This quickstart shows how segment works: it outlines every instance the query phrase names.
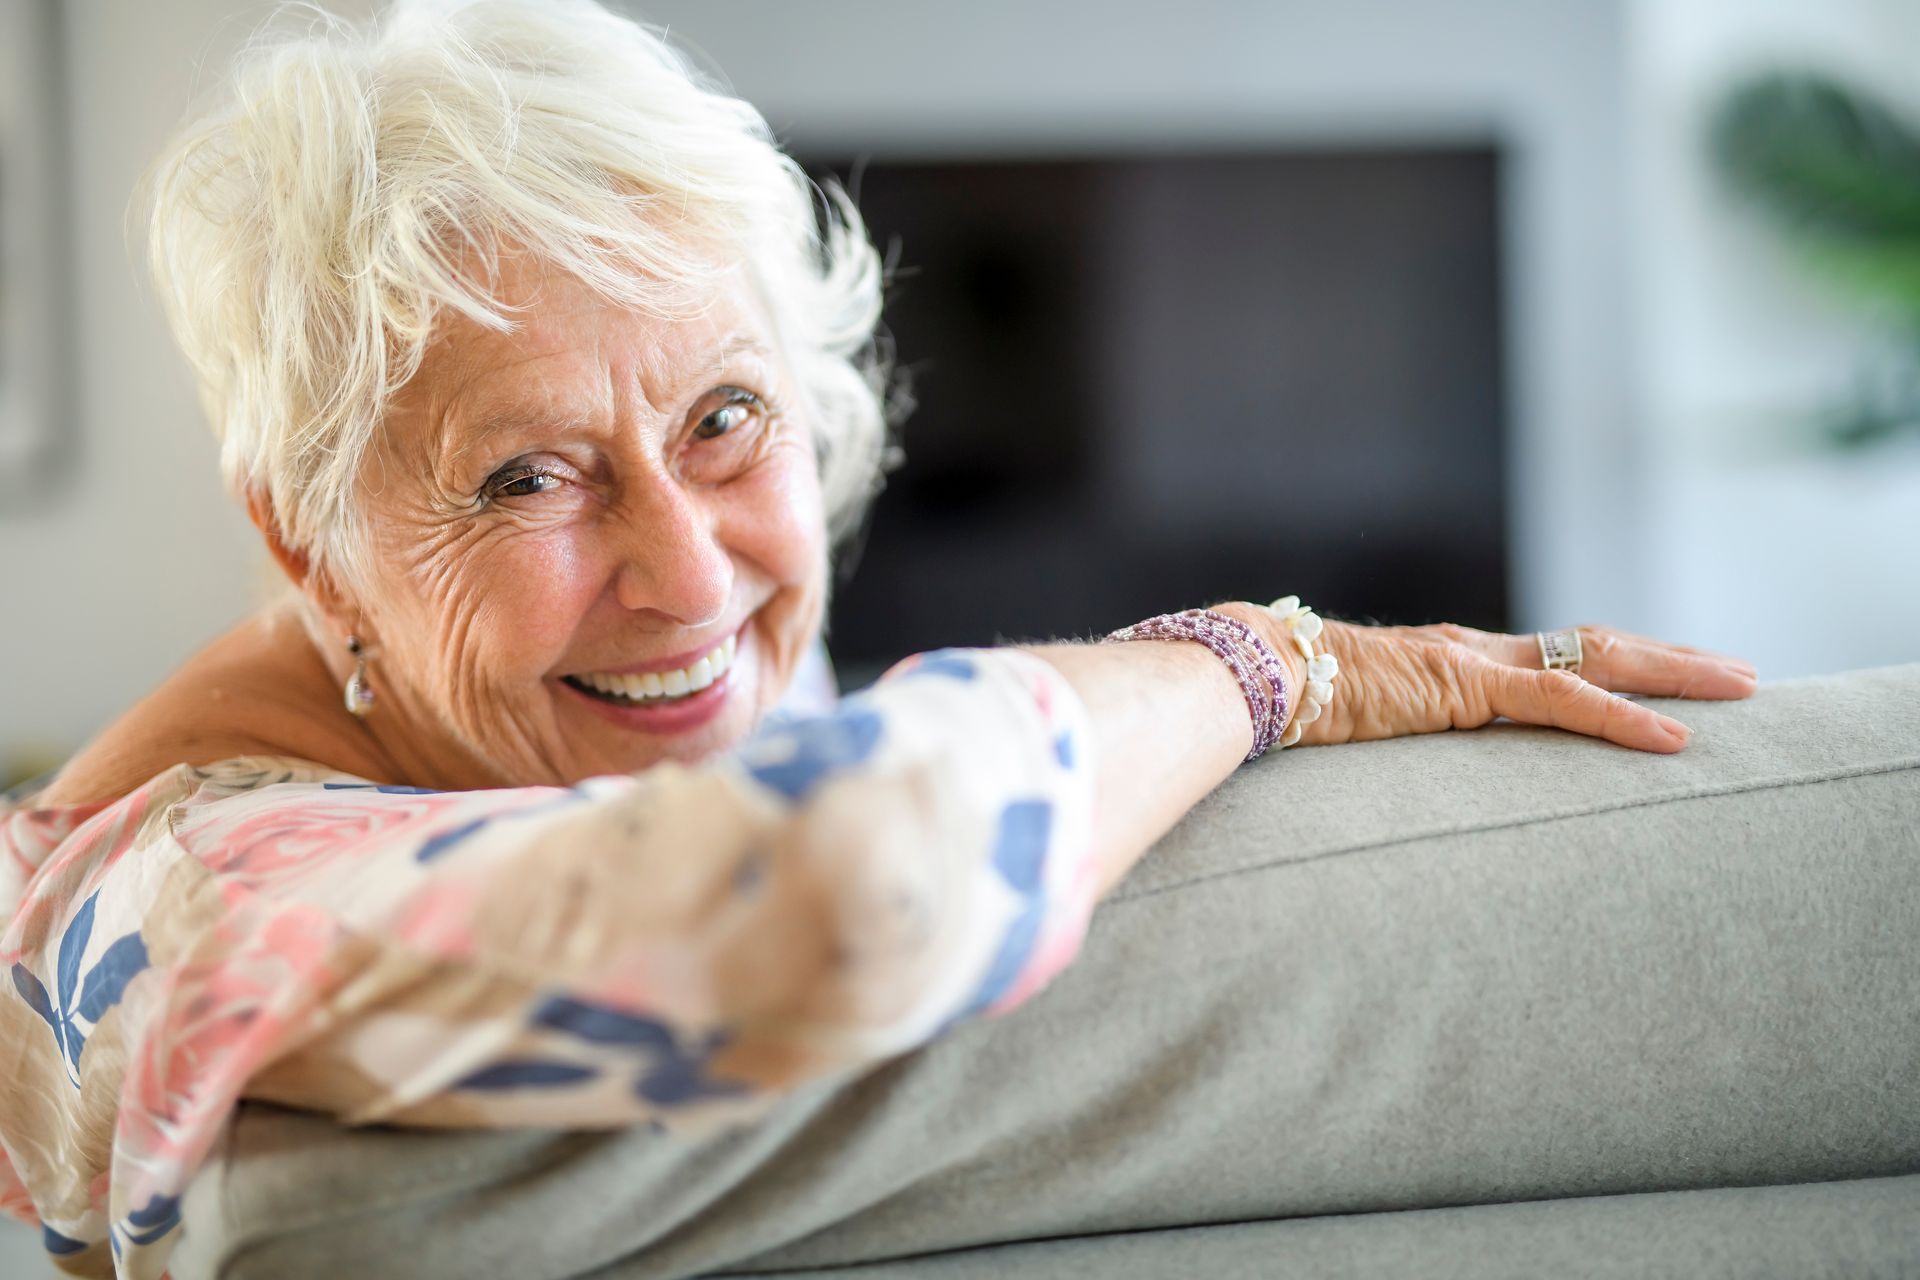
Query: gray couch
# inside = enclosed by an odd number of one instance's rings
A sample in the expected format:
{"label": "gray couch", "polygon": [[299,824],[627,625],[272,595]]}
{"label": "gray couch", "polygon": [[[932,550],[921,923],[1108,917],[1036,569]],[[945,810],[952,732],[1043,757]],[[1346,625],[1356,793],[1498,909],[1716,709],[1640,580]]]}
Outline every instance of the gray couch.
{"label": "gray couch", "polygon": [[1696,729],[1690,749],[1666,759],[1522,726],[1272,756],[1237,773],[1157,848],[1098,911],[1083,958],[1030,1005],[865,1074],[797,1094],[754,1127],[693,1143],[652,1133],[420,1133],[347,1130],[310,1115],[248,1104],[190,1197],[174,1277],[656,1277],[788,1274],[881,1278],[1255,1276],[1920,1276],[1920,665],[1765,686],[1750,703],[1669,706]]}

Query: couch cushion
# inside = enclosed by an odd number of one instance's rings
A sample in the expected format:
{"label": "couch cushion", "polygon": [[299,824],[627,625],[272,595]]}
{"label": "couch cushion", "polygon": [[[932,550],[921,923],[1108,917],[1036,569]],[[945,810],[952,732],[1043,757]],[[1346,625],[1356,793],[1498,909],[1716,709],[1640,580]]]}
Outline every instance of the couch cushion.
{"label": "couch cushion", "polygon": [[1766,686],[1749,703],[1667,705],[1696,729],[1688,751],[1661,758],[1524,726],[1275,755],[1240,771],[1173,831],[1097,913],[1084,956],[1046,992],[1004,1020],[966,1026],[927,1050],[795,1095],[753,1127],[695,1142],[656,1134],[350,1132],[315,1117],[249,1104],[190,1196],[174,1276],[658,1276],[835,1265],[1054,1236],[1729,1185],[1836,1181],[1920,1171],[1920,695],[1920,665]]}
{"label": "couch cushion", "polygon": [[[1370,1280],[1376,1277],[1416,1276],[1423,1280],[1531,1280],[1575,1275],[1582,1280],[1803,1280],[1816,1276],[1895,1280],[1920,1273],[1920,1175],[1805,1185],[1708,1189],[1261,1221],[1084,1236],[975,1248],[852,1267],[808,1271],[809,1280],[1000,1280],[1021,1276],[1063,1280],[1156,1280],[1184,1275],[1217,1280]],[[765,1272],[734,1272],[714,1280]]]}

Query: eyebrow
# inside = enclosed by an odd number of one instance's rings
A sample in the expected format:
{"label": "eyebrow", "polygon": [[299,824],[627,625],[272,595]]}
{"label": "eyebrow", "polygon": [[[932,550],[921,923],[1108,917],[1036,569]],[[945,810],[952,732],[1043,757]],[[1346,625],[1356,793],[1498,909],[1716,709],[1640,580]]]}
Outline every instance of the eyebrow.
{"label": "eyebrow", "polygon": [[[472,417],[456,412],[442,415],[443,440],[459,442],[453,456],[459,456],[483,443],[494,435],[524,429],[535,424],[560,432],[579,430],[591,426],[592,414],[557,415],[536,401],[516,400],[503,403],[496,401]],[[716,347],[714,358],[691,380],[698,382],[717,376],[742,355],[770,360],[771,350],[752,333],[740,332],[729,336]]]}
{"label": "eyebrow", "polygon": [[708,377],[717,374],[736,358],[743,355],[754,356],[764,360],[771,358],[771,351],[754,334],[742,332],[734,334],[719,345],[714,359],[707,369]]}
{"label": "eyebrow", "polygon": [[537,426],[557,432],[573,432],[591,426],[592,416],[588,414],[554,414],[533,402],[516,402],[503,405],[495,404],[471,419],[456,416],[447,421],[442,440],[453,448],[446,455],[456,459],[484,445],[492,437]]}

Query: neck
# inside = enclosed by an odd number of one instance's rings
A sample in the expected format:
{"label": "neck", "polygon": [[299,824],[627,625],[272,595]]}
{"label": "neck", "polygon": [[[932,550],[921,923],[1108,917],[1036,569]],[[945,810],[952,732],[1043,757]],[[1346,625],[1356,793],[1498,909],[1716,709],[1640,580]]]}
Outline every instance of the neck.
{"label": "neck", "polygon": [[408,714],[396,690],[381,685],[377,667],[367,679],[377,698],[366,716],[355,716],[345,708],[345,688],[356,664],[342,637],[337,644],[328,644],[296,616],[288,621],[301,632],[302,680],[311,691],[305,715],[308,728],[331,754],[320,762],[348,769],[345,760],[357,762],[348,770],[372,781],[445,790],[460,790],[507,785],[507,780],[494,777],[481,761],[449,752],[444,744],[428,740],[414,729],[420,718]]}
{"label": "neck", "polygon": [[366,719],[351,715],[345,708],[344,685],[354,666],[343,645],[327,646],[306,622],[297,599],[289,598],[263,612],[250,628],[242,628],[243,651],[235,655],[240,669],[250,668],[279,682],[285,696],[257,700],[252,707],[252,732],[266,742],[280,744],[273,753],[299,756],[376,782],[428,786],[409,777],[404,759]]}
{"label": "neck", "polygon": [[297,604],[289,601],[265,609],[211,643],[75,755],[42,796],[49,805],[82,804],[118,798],[170,767],[181,764],[202,765],[237,756],[266,755],[300,758],[374,781],[440,787],[448,785],[407,745],[386,739],[345,711],[342,689],[346,671],[336,672],[303,623]]}

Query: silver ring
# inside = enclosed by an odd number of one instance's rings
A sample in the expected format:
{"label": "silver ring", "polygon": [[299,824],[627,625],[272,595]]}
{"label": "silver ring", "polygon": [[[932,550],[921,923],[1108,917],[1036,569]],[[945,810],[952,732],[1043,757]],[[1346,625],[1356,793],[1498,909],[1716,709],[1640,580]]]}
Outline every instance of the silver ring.
{"label": "silver ring", "polygon": [[1578,674],[1583,660],[1582,643],[1578,632],[1574,629],[1536,633],[1544,670],[1564,669]]}

